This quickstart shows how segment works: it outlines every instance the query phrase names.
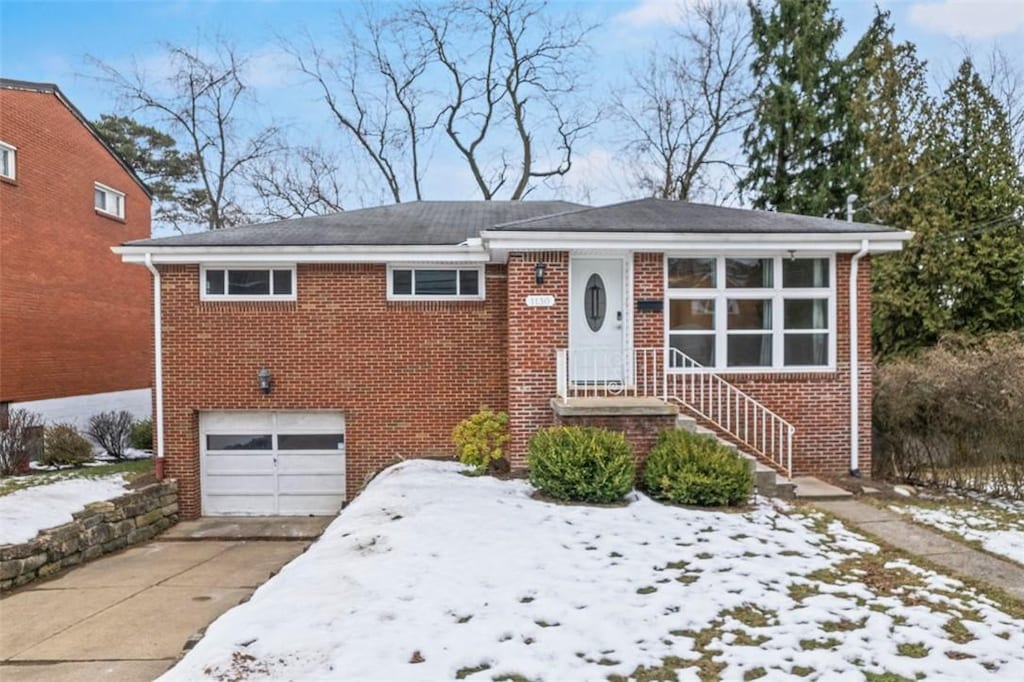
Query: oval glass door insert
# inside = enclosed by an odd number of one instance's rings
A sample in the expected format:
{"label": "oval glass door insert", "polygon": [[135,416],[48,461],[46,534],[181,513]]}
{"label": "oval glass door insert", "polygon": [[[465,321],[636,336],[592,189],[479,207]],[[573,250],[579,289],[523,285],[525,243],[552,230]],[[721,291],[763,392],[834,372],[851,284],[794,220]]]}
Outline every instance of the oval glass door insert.
{"label": "oval glass door insert", "polygon": [[590,329],[595,332],[601,330],[605,317],[607,303],[605,285],[599,274],[593,273],[586,283],[584,299],[585,317]]}

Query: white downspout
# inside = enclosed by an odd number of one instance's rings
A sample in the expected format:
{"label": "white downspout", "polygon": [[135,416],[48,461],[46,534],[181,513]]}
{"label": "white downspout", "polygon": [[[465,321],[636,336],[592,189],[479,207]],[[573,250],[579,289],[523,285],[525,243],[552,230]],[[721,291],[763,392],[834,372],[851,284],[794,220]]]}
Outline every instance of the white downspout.
{"label": "white downspout", "polygon": [[145,265],[153,275],[154,297],[154,343],[155,365],[155,416],[157,441],[156,470],[156,477],[162,480],[164,476],[164,430],[163,397],[162,346],[161,282],[160,272],[152,263],[151,253],[146,252],[145,257]]}
{"label": "white downspout", "polygon": [[858,285],[859,260],[868,253],[869,240],[862,240],[860,250],[854,254],[851,260],[849,288],[849,304],[848,308],[850,312],[849,329],[850,363],[850,472],[853,477],[860,477],[859,462],[859,328],[858,320],[859,316],[857,291]]}

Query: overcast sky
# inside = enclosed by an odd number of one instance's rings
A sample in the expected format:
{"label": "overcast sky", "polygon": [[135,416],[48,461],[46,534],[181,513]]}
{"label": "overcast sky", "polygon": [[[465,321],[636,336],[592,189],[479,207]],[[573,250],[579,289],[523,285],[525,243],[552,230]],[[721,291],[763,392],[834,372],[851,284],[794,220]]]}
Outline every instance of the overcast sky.
{"label": "overcast sky", "polygon": [[[162,66],[160,42],[195,44],[199,32],[227,35],[252,61],[250,80],[262,104],[257,113],[288,124],[306,141],[342,139],[311,90],[298,84],[274,36],[289,36],[304,28],[325,41],[337,32],[337,20],[359,9],[354,3],[317,1],[196,2],[192,1],[68,2],[1,0],[0,5],[0,76],[17,79],[55,82],[89,118],[119,109],[117,101],[103,86],[85,75],[91,72],[83,57],[90,54],[116,66],[128,66],[134,59],[156,74]],[[937,87],[954,71],[967,43],[980,55],[997,43],[1024,60],[1024,0],[879,0],[879,5],[892,11],[898,39],[916,42]],[[680,20],[679,3],[672,0],[611,0],[604,2],[552,2],[550,12],[580,11],[587,21],[601,25],[591,38],[595,53],[589,75],[599,94],[625,83],[630,63],[635,63]],[[600,127],[581,145],[571,187],[562,191],[566,199],[580,199],[579,188],[587,187],[594,203],[613,201],[635,194],[623,176],[617,158],[614,132],[606,125]],[[475,198],[474,186],[461,167],[442,150],[433,154],[426,188],[427,198]],[[833,4],[846,24],[846,46],[863,31],[874,12],[872,1],[834,0]],[[544,198],[543,191],[531,196]]]}

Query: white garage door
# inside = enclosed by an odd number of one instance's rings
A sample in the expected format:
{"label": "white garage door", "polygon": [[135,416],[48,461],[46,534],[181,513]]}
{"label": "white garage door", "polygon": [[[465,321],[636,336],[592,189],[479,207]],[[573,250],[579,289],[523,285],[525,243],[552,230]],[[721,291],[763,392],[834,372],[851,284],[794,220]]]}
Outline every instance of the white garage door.
{"label": "white garage door", "polygon": [[334,412],[286,412],[249,411],[201,413],[200,423],[203,515],[287,515],[334,514],[340,510],[345,494],[345,447],[343,414]]}

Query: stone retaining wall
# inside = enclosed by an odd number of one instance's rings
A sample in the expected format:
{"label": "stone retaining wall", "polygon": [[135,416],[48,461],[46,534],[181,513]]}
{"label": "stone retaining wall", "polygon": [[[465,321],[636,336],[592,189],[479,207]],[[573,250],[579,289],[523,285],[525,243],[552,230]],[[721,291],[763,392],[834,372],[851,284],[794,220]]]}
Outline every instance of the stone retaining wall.
{"label": "stone retaining wall", "polygon": [[114,499],[92,503],[73,515],[73,521],[41,532],[32,540],[21,544],[0,546],[0,591],[6,591],[125,547],[148,540],[178,521],[177,483],[174,479],[149,484]]}

